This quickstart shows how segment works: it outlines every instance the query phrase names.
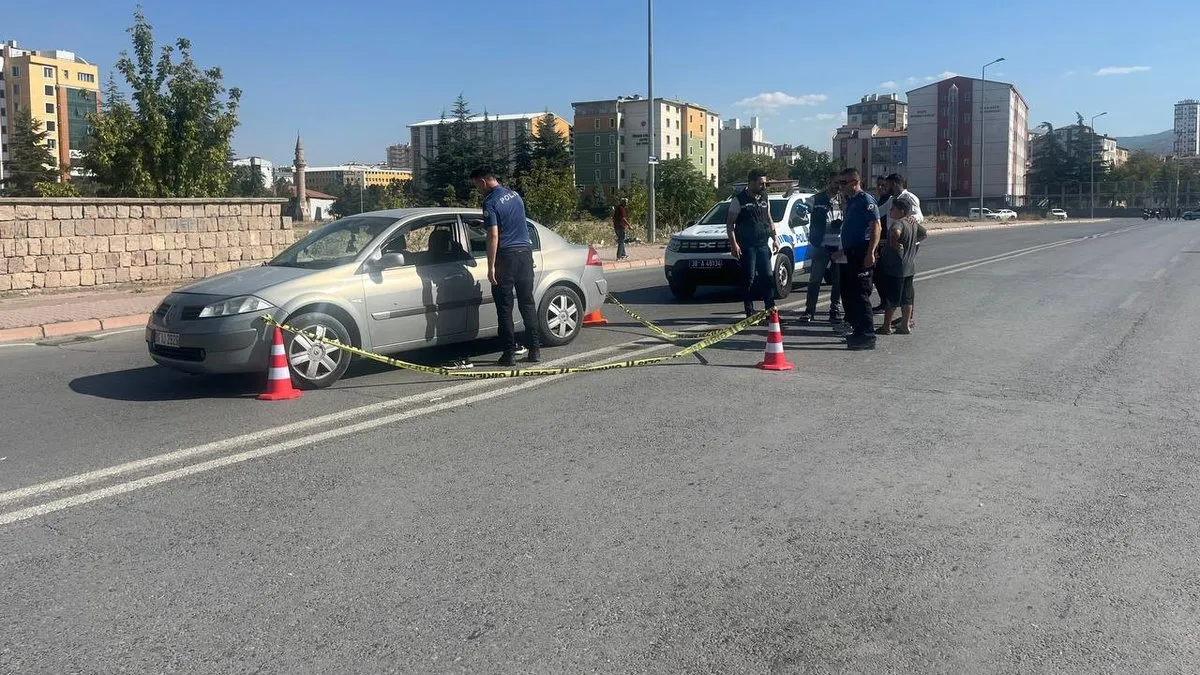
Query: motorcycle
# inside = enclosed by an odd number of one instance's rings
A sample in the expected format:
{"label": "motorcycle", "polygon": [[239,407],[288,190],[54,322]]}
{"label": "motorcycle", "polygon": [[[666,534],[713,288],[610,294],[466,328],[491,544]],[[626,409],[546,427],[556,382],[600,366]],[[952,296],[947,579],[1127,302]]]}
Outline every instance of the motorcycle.
{"label": "motorcycle", "polygon": [[1151,218],[1152,214],[1151,210],[1145,207],[1142,211],[1142,218],[1145,222]]}

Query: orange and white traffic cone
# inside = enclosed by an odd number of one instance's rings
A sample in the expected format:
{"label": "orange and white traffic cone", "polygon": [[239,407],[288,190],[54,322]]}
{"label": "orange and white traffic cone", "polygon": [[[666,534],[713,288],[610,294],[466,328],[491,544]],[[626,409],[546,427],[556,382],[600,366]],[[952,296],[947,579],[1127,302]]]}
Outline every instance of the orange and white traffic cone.
{"label": "orange and white traffic cone", "polygon": [[764,359],[757,367],[764,370],[779,371],[793,370],[793,364],[787,361],[784,353],[782,332],[780,327],[778,311],[773,309],[769,316],[768,333]]}
{"label": "orange and white traffic cone", "polygon": [[268,373],[267,391],[261,394],[256,398],[266,401],[288,400],[302,397],[302,391],[293,386],[287,360],[281,329],[276,325],[274,332],[274,340],[271,351],[270,365]]}
{"label": "orange and white traffic cone", "polygon": [[608,325],[608,322],[601,312],[599,308],[598,308],[585,315],[582,325],[586,327],[595,326],[601,326]]}

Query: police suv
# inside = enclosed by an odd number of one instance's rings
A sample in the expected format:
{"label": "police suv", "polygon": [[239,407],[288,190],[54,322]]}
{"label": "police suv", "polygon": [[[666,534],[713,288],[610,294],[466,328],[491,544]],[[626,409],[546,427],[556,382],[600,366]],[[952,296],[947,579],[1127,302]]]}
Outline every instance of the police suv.
{"label": "police suv", "polygon": [[[725,228],[730,199],[715,205],[699,220],[671,238],[664,257],[665,273],[670,290],[676,299],[684,300],[693,296],[698,286],[738,286],[742,282],[739,262],[732,257],[730,242]],[[794,181],[768,181],[768,201],[775,234],[781,245],[774,253],[772,261],[773,275],[778,299],[787,297],[791,291],[794,277],[808,268],[810,257],[808,239],[809,214],[816,191],[802,188]],[[734,185],[734,194],[745,187],[744,183]]]}

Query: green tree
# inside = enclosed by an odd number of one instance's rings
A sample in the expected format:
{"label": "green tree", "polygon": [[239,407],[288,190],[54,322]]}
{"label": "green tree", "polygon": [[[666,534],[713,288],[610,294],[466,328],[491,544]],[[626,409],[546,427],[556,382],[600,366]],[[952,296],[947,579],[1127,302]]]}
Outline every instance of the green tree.
{"label": "green tree", "polygon": [[517,131],[514,143],[514,151],[512,159],[512,172],[513,178],[511,187],[524,197],[525,193],[525,179],[533,171],[533,143],[523,124],[517,126]]}
{"label": "green tree", "polygon": [[801,186],[814,188],[821,191],[837,173],[839,167],[834,162],[828,152],[820,152],[802,145],[796,147],[795,151],[799,155],[788,171],[788,177],[800,182]]}
{"label": "green tree", "polygon": [[656,176],[656,218],[672,229],[679,230],[683,228],[687,220],[699,216],[711,206],[716,197],[713,187],[707,178],[689,161],[683,158],[674,158],[660,162]]}
{"label": "green tree", "polygon": [[12,126],[9,141],[9,159],[2,193],[7,196],[32,197],[41,195],[37,185],[57,182],[59,176],[56,159],[48,146],[48,133],[42,129],[41,121],[33,118],[29,110],[19,110],[12,120]]}
{"label": "green tree", "polygon": [[[471,132],[470,120],[473,116],[468,102],[461,93],[456,99],[451,111],[452,116],[448,121],[444,114],[438,126],[438,137],[435,154],[426,157],[427,171],[424,178],[427,201],[445,206],[451,206],[469,203],[473,187],[469,177],[471,172],[478,167],[490,162],[498,162],[499,153],[494,142],[490,143],[482,136],[476,136]],[[503,179],[507,165],[507,160],[490,166]]]}
{"label": "green tree", "polygon": [[81,196],[78,188],[70,182],[40,182],[35,185],[35,191],[39,197],[77,197]]}
{"label": "green tree", "polygon": [[568,143],[568,139],[559,132],[556,126],[556,117],[548,111],[536,120],[536,134],[533,144],[532,160],[541,161],[552,170],[573,172],[573,160]]}
{"label": "green tree", "polygon": [[1030,185],[1035,191],[1046,191],[1055,189],[1066,180],[1066,175],[1068,160],[1068,154],[1060,136],[1050,122],[1044,122],[1038,127],[1045,130],[1045,134],[1037,137],[1033,143],[1030,171]]}
{"label": "green tree", "polygon": [[571,175],[559,169],[555,169],[544,160],[535,160],[534,165],[526,181],[526,194],[524,198],[528,216],[542,224],[552,227],[569,219],[575,211],[577,196]]}
{"label": "green tree", "polygon": [[227,192],[228,196],[249,198],[254,197],[265,197],[270,195],[271,191],[267,188],[263,174],[256,166],[233,166]]}
{"label": "green tree", "polygon": [[129,31],[134,53],[123,52],[116,65],[132,94],[128,100],[111,78],[107,88],[103,114],[91,117],[91,141],[82,163],[112,195],[143,197],[202,197],[223,196],[229,187],[232,170],[228,163],[232,135],[238,124],[237,111],[241,93],[236,87],[226,91],[220,68],[201,69],[192,58],[191,42],[184,37],[156,52],[152,29],[139,8]]}
{"label": "green tree", "polygon": [[734,154],[728,157],[721,168],[720,183],[720,194],[725,195],[730,195],[732,184],[745,182],[749,171],[755,167],[766,171],[768,178],[773,180],[788,179],[791,168],[786,163],[771,156],[755,154],[748,151]]}

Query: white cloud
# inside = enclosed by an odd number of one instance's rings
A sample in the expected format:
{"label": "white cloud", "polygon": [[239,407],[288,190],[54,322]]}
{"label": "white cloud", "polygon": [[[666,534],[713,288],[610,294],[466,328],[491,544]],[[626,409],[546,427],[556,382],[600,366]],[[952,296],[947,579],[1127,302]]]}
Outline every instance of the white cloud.
{"label": "white cloud", "polygon": [[815,119],[825,121],[823,120],[828,120],[839,119],[844,113],[841,115],[833,113],[820,113],[815,116]]}
{"label": "white cloud", "polygon": [[882,82],[879,86],[880,89],[893,89],[897,87],[897,82],[888,80],[888,81]]}
{"label": "white cloud", "polygon": [[1107,67],[1101,68],[1095,72],[1095,76],[1100,76],[1123,75],[1144,72],[1151,70],[1149,66],[1127,66],[1123,67]]}
{"label": "white cloud", "polygon": [[937,75],[936,79],[942,80],[957,77],[959,74],[952,71],[944,71]]}
{"label": "white cloud", "polygon": [[1076,75],[1076,71],[1072,70],[1068,70],[1062,75],[1065,77],[1072,77]]}
{"label": "white cloud", "polygon": [[770,113],[775,112],[784,107],[817,105],[826,101],[828,97],[823,94],[810,94],[795,96],[778,91],[761,93],[755,96],[743,99],[733,104],[737,107],[753,111],[758,111]]}

